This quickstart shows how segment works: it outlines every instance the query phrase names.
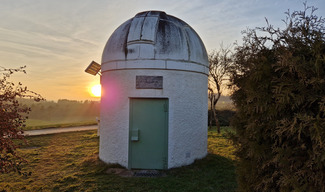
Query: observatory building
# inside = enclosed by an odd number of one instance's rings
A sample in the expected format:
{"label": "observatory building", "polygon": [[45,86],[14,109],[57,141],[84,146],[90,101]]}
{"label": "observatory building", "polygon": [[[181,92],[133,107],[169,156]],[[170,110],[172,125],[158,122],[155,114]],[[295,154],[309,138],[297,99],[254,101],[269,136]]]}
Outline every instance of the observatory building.
{"label": "observatory building", "polygon": [[199,159],[205,157],[207,153],[207,114],[208,110],[207,81],[209,66],[206,50],[198,34],[185,22],[175,17],[159,11],[148,11],[139,13],[119,26],[110,37],[103,51],[101,66],[101,79],[102,91],[101,104],[100,141],[99,156],[101,160],[107,163],[117,163],[130,169],[168,169],[193,163],[195,159]]}

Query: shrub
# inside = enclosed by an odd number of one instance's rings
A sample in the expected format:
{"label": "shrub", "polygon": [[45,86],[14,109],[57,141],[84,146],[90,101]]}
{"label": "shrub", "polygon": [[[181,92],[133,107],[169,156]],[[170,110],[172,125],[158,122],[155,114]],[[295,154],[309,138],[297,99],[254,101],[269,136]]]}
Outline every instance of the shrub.
{"label": "shrub", "polygon": [[21,171],[21,166],[25,161],[16,153],[16,149],[18,146],[15,140],[19,139],[24,140],[22,128],[25,127],[26,120],[31,109],[18,103],[18,98],[31,98],[35,100],[35,101],[39,101],[43,99],[40,95],[30,90],[21,83],[16,84],[10,81],[10,77],[15,73],[20,72],[26,73],[25,67],[21,67],[16,69],[8,69],[0,66],[0,174],[6,173],[14,171],[23,174],[28,174]]}
{"label": "shrub", "polygon": [[[236,112],[232,110],[228,110],[227,109],[223,110],[216,110],[217,119],[218,119],[220,126],[230,126],[230,124],[231,120],[235,113]],[[210,109],[208,112],[209,116],[208,114],[209,121],[207,122],[210,122],[211,115],[209,114],[213,112]],[[212,119],[212,126],[216,126],[216,123],[214,119]]]}
{"label": "shrub", "polygon": [[235,61],[231,79],[234,90],[232,98],[237,109],[233,125],[237,132],[232,138],[237,147],[239,191],[325,191],[325,54],[324,19],[314,15],[315,8],[305,6],[305,10],[301,11],[287,12],[286,29],[275,28],[269,24],[265,27],[248,30],[244,32],[244,45],[237,45],[235,53]]}

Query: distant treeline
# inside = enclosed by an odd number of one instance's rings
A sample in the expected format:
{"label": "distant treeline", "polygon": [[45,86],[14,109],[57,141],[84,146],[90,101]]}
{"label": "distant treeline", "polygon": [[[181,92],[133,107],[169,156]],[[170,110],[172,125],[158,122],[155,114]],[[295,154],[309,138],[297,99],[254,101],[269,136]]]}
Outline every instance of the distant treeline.
{"label": "distant treeline", "polygon": [[[32,100],[28,99],[20,99],[20,103],[27,106],[31,108],[31,111],[29,115],[29,119],[46,121],[51,122],[74,122],[91,121],[95,121],[96,117],[100,117],[100,101],[79,101],[73,100],[61,99],[56,102],[52,101],[46,101],[36,102]],[[231,103],[227,101],[224,105],[220,102],[217,109],[217,115],[219,122],[221,126],[229,126],[231,119],[235,112]],[[209,109],[209,120],[211,117],[211,112]],[[213,119],[213,125],[215,125],[215,121]]]}
{"label": "distant treeline", "polygon": [[54,121],[58,120],[60,121],[64,120],[68,121],[69,119],[73,120],[80,119],[80,120],[85,119],[85,120],[94,119],[99,116],[100,112],[100,101],[77,101],[73,100],[61,99],[56,102],[52,101],[46,101],[36,102],[32,100],[23,99],[19,101],[24,105],[26,105],[32,109],[29,115],[29,119],[35,119],[49,121]]}

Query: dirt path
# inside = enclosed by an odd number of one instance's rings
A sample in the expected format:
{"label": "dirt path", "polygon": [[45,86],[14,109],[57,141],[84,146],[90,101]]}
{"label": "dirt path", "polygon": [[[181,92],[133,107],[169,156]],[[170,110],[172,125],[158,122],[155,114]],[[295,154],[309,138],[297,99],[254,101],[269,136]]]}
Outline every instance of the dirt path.
{"label": "dirt path", "polygon": [[98,125],[93,125],[89,126],[80,126],[76,127],[60,128],[53,128],[37,130],[24,131],[24,135],[27,136],[43,135],[47,134],[51,134],[67,132],[85,131],[90,130],[96,130],[98,129]]}

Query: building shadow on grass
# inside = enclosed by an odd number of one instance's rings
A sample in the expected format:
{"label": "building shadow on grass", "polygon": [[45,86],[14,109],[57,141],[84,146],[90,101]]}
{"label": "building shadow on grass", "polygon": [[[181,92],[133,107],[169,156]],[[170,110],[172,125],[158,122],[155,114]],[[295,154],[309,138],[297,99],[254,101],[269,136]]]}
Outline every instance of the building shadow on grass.
{"label": "building shadow on grass", "polygon": [[97,159],[98,162],[92,162],[97,165],[97,172],[93,172],[92,175],[86,176],[94,179],[93,183],[96,191],[203,191],[226,192],[236,191],[237,186],[235,170],[235,163],[233,160],[214,154],[208,154],[205,158],[195,161],[192,165],[160,171],[163,176],[161,177],[124,177],[112,172],[106,171],[117,168],[122,170],[122,167],[118,165],[106,165]]}

